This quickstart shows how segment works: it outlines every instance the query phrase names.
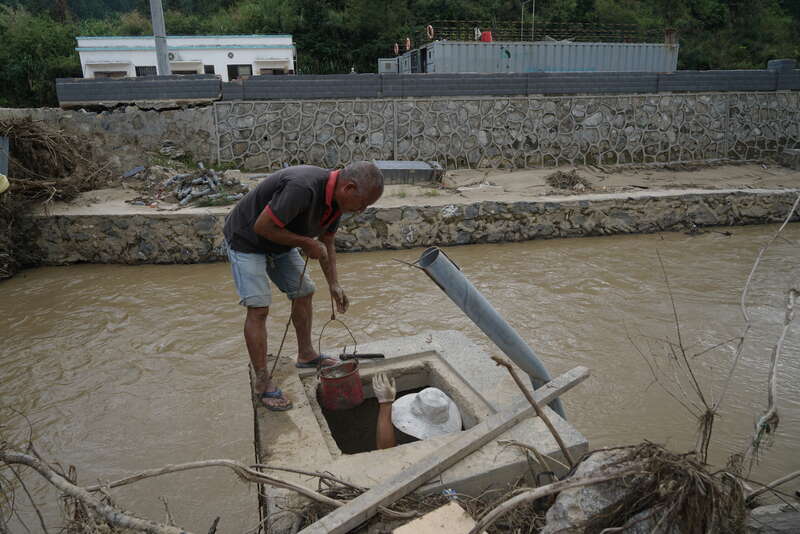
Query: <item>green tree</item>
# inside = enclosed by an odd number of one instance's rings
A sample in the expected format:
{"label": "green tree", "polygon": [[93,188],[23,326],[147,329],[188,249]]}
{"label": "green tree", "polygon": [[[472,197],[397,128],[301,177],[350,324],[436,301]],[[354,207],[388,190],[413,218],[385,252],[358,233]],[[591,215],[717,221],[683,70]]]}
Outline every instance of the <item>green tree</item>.
{"label": "green tree", "polygon": [[47,15],[34,15],[22,9],[14,9],[0,6],[0,41],[3,45],[0,49],[0,93],[0,106],[48,106],[57,105],[54,82],[56,78],[80,76],[81,72],[79,59],[75,49],[75,27],[70,23],[56,22]]}

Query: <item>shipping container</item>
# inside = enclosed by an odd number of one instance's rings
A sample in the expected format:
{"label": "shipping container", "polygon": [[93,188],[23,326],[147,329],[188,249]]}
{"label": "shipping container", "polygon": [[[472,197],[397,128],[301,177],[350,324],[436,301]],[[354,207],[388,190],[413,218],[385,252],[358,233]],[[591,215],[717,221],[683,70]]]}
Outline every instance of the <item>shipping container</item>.
{"label": "shipping container", "polygon": [[398,59],[400,59],[396,57],[394,58],[378,58],[378,74],[395,74],[399,72],[398,65]]}
{"label": "shipping container", "polygon": [[399,73],[405,73],[407,74],[412,72],[411,67],[411,52],[407,52],[398,58],[398,63]]}
{"label": "shipping container", "polygon": [[603,43],[551,41],[527,42],[489,42],[435,41],[415,50],[408,51],[400,58],[399,73],[427,72],[432,73],[505,73],[556,72],[671,72],[676,70],[679,46],[675,44]]}

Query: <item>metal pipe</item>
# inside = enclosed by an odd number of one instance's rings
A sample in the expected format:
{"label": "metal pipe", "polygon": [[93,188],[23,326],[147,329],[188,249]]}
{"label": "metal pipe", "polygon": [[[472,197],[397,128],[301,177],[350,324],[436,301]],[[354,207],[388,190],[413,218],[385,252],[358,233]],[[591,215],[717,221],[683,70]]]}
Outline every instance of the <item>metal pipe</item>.
{"label": "metal pipe", "polygon": [[[528,374],[534,389],[541,387],[547,382],[551,380],[551,376],[533,351],[518,334],[500,315],[485,298],[467,279],[439,247],[430,247],[423,252],[417,264],[490,339],[513,361]],[[560,399],[554,399],[549,406],[563,418],[566,418]]]}
{"label": "metal pipe", "polygon": [[152,26],[155,42],[157,65],[157,75],[171,75],[171,70],[168,58],[168,50],[167,46],[165,24],[161,0],[150,0],[150,5]]}

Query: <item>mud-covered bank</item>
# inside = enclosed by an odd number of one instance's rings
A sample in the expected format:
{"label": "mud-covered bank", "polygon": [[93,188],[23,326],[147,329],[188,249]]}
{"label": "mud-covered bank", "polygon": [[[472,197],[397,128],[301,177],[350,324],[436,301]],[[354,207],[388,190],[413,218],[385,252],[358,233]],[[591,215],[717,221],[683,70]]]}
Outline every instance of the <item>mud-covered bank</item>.
{"label": "mud-covered bank", "polygon": [[[800,190],[737,189],[733,190],[686,190],[551,197],[515,202],[486,201],[444,205],[371,208],[362,214],[345,218],[337,236],[337,248],[342,251],[361,251],[483,243],[511,242],[537,239],[692,230],[696,227],[776,223],[785,218]],[[180,212],[155,212],[142,210],[97,210],[87,213],[32,216],[24,221],[21,231],[27,236],[19,257],[25,265],[61,265],[81,262],[134,264],[149,263],[196,263],[222,260],[222,227],[227,208],[194,209]]]}

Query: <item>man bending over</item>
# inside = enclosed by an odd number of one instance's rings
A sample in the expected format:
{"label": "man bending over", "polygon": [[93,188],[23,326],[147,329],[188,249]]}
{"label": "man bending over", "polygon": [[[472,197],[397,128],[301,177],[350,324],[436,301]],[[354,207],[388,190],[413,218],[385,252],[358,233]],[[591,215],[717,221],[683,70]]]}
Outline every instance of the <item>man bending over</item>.
{"label": "man bending over", "polygon": [[251,363],[256,374],[255,393],[266,408],[275,411],[284,411],[292,408],[292,403],[273,382],[266,365],[267,345],[267,318],[271,301],[270,279],[292,301],[291,316],[298,342],[297,367],[315,367],[335,364],[337,360],[316,353],[311,342],[313,282],[306,272],[302,277],[304,262],[299,253],[298,248],[309,258],[319,260],[331,294],[339,313],[345,313],[350,302],[338,282],[334,238],[342,213],[358,213],[375,203],[383,193],[383,177],[381,171],[371,162],[353,162],[341,170],[328,170],[313,166],[288,167],[268,176],[238,202],[225,220],[224,235],[236,290],[247,311],[244,328],[244,335]]}

